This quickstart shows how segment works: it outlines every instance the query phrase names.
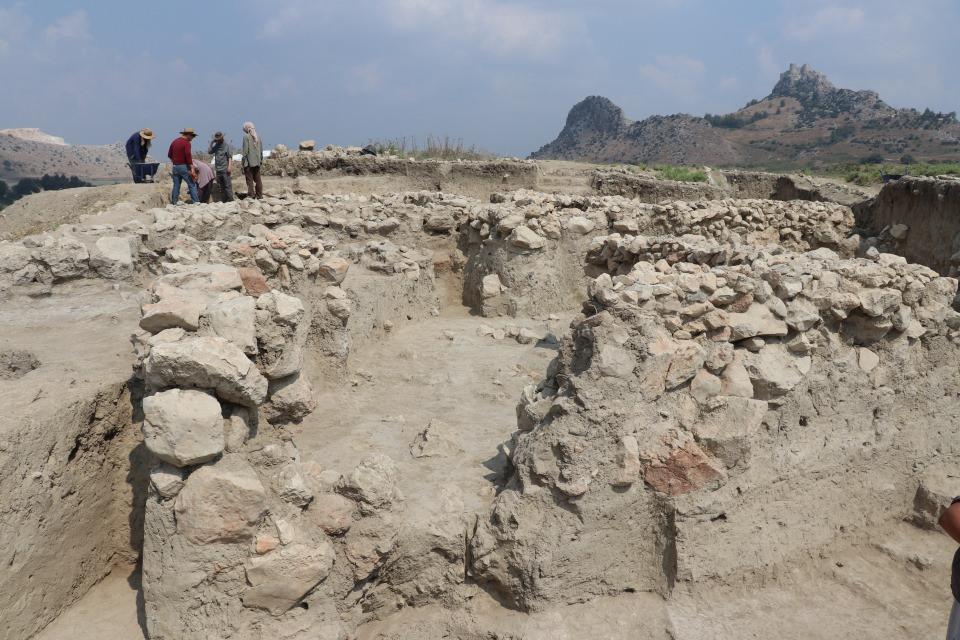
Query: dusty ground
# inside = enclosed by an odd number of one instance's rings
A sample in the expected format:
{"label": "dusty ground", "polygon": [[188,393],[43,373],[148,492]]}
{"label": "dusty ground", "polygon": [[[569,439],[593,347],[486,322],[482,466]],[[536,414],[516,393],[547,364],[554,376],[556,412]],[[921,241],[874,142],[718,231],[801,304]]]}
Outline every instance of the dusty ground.
{"label": "dusty ground", "polygon": [[113,216],[106,216],[102,223],[122,224],[132,219],[136,208],[147,209],[165,204],[166,187],[159,184],[135,184],[130,183],[99,187],[89,187],[57,191],[41,192],[21,199],[0,211],[0,239],[11,240],[53,229],[62,224],[78,223],[82,216],[104,212],[119,203],[130,203],[134,206],[125,206]]}

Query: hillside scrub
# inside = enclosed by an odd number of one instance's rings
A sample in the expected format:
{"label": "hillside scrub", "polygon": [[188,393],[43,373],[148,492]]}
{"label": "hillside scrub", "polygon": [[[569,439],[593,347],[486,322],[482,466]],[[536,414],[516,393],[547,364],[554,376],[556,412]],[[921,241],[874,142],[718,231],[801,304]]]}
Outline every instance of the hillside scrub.
{"label": "hillside scrub", "polygon": [[881,183],[883,175],[901,175],[924,176],[953,175],[960,176],[960,163],[938,162],[917,162],[908,164],[899,164],[895,163],[846,165],[837,168],[834,173],[842,175],[847,182],[863,186]]}
{"label": "hillside scrub", "polygon": [[681,182],[706,182],[708,178],[706,173],[701,169],[682,166],[662,165],[658,165],[653,168],[660,178],[670,180]]}

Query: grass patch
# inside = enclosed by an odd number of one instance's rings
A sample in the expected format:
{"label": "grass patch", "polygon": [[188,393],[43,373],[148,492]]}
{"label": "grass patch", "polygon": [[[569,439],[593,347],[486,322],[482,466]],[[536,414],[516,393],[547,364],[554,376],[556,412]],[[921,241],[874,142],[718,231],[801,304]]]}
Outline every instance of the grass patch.
{"label": "grass patch", "polygon": [[462,139],[454,139],[447,136],[428,136],[422,145],[415,137],[407,137],[379,140],[371,140],[368,144],[373,146],[378,155],[394,155],[404,159],[412,157],[417,159],[466,160],[484,160],[493,159],[493,155],[474,146],[465,146]]}
{"label": "grass patch", "polygon": [[700,169],[682,166],[662,165],[656,165],[653,170],[663,179],[681,182],[708,182],[707,173]]}
{"label": "grass patch", "polygon": [[882,183],[882,174],[921,176],[953,175],[960,176],[960,163],[946,162],[921,162],[912,164],[851,164],[840,167],[830,173],[841,175],[848,182],[863,186],[873,185]]}

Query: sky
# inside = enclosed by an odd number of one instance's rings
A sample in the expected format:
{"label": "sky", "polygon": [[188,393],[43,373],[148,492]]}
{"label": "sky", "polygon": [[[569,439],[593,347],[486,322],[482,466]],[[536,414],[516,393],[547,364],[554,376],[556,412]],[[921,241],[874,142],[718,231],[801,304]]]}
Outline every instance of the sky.
{"label": "sky", "polygon": [[790,63],[808,63],[842,87],[876,90],[892,106],[960,111],[960,0],[591,0],[230,0],[135,2],[129,0],[0,2],[0,128],[37,127],[77,144],[104,144],[123,140],[139,127],[152,127],[165,144],[184,126],[194,127],[205,142],[216,129],[239,141],[244,120],[252,120],[268,146],[311,138],[321,144],[361,145],[373,140],[443,136],[499,154],[525,156],[557,136],[572,105],[589,95],[604,95],[620,105],[630,119],[669,113],[727,113],[767,94]]}

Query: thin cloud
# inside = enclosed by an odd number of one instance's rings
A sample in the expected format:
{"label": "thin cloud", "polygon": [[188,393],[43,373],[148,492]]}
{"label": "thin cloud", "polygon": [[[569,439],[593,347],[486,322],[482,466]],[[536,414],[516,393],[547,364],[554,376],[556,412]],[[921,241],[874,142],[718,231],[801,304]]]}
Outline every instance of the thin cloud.
{"label": "thin cloud", "polygon": [[90,38],[89,27],[89,21],[85,11],[80,10],[74,13],[63,16],[59,18],[44,29],[44,37],[49,42],[54,43],[66,40],[85,40]]}
{"label": "thin cloud", "polygon": [[489,53],[500,55],[523,54],[539,57],[556,51],[564,46],[578,29],[578,23],[569,12],[538,7],[522,3],[508,3],[495,0],[382,0],[389,21],[395,28],[410,31],[425,31],[444,41],[461,43],[467,42]]}
{"label": "thin cloud", "polygon": [[653,63],[642,65],[639,70],[641,76],[651,82],[661,90],[682,98],[690,97],[699,93],[706,75],[706,65],[698,59],[681,55],[656,55]]}
{"label": "thin cloud", "polygon": [[860,7],[827,6],[802,19],[793,19],[784,27],[784,35],[794,40],[803,41],[826,37],[841,36],[860,30],[865,24],[867,15],[866,11]]}

